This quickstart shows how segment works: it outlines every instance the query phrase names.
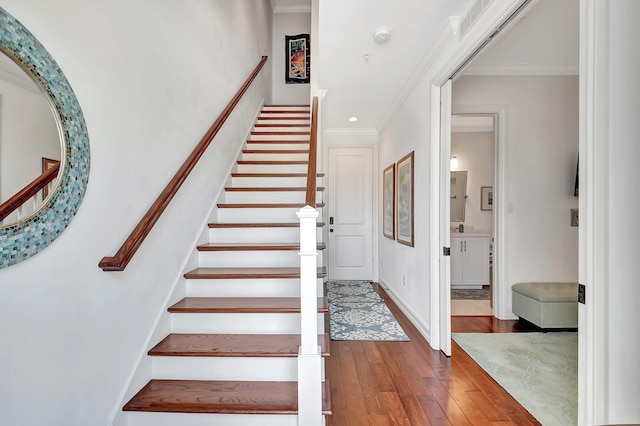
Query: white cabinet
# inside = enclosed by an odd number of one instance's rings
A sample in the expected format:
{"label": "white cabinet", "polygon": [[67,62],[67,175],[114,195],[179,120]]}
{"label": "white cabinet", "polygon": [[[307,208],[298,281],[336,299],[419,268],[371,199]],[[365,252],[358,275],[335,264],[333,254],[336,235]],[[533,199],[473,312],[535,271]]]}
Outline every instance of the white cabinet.
{"label": "white cabinet", "polygon": [[450,259],[451,277],[451,287],[461,289],[478,289],[485,285],[489,285],[489,267],[490,263],[489,250],[490,236],[486,235],[461,235],[451,236],[451,255]]}

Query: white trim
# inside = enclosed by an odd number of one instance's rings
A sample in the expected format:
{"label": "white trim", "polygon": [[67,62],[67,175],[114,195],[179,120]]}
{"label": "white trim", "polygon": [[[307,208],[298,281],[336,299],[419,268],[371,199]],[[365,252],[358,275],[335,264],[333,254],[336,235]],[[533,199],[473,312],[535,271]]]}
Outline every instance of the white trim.
{"label": "white trim", "polygon": [[[441,55],[432,67],[437,71],[432,75],[431,83],[437,86],[441,86],[451,77],[452,73],[458,70],[483,44],[489,38],[498,30],[513,13],[519,9],[522,4],[529,3],[524,9],[520,11],[521,15],[526,12],[537,3],[538,0],[507,0],[500,2],[493,2],[483,13],[475,24],[469,30],[459,43],[452,38],[450,39],[456,43],[451,42],[442,49]],[[503,35],[507,30],[509,26],[514,24],[512,19],[511,24],[507,24],[501,33]],[[497,40],[500,37],[494,37],[493,41]]]}
{"label": "white trim", "polygon": [[[431,124],[430,165],[430,198],[429,202],[430,222],[429,226],[430,244],[430,251],[431,255],[429,260],[430,266],[430,325],[431,333],[429,341],[433,349],[440,350],[440,335],[441,319],[439,305],[441,292],[440,273],[440,254],[441,248],[439,235],[440,231],[440,130],[440,87],[435,85],[431,85]],[[438,309],[433,308],[438,304]],[[435,126],[433,123],[439,123]]]}
{"label": "white trim", "polygon": [[578,75],[580,67],[576,66],[563,64],[549,64],[545,65],[537,64],[510,64],[512,65],[494,66],[471,66],[465,70],[465,75],[476,75],[525,76],[541,76],[564,75]]}
{"label": "white trim", "polygon": [[494,156],[494,192],[496,196],[493,214],[493,226],[494,248],[493,256],[494,262],[493,274],[494,278],[493,292],[494,314],[498,319],[516,319],[512,312],[507,310],[508,300],[511,294],[507,286],[509,282],[508,276],[507,261],[509,251],[506,245],[508,233],[506,223],[508,212],[507,184],[508,180],[508,168],[506,163],[508,147],[505,142],[506,138],[507,105],[454,105],[452,114],[472,114],[477,115],[482,114],[494,116],[495,147]]}
{"label": "white trim", "polygon": [[[439,161],[439,174],[436,181],[439,188],[438,207],[439,215],[437,239],[442,247],[451,247],[450,238],[450,177],[451,135],[452,82],[450,79],[439,88],[440,94],[440,102],[438,113],[440,136],[437,142],[438,148],[437,160]],[[440,260],[438,283],[440,290],[438,303],[439,307],[440,348],[445,355],[451,356],[451,281],[450,256],[445,256],[439,247],[436,254]]]}
{"label": "white trim", "polygon": [[377,283],[379,283],[388,295],[403,313],[410,321],[416,328],[419,332],[432,347],[434,347],[434,342],[431,342],[431,336],[433,336],[433,328],[435,327],[430,327],[423,322],[415,313],[415,312],[405,305],[400,299],[382,279]]}
{"label": "white trim", "polygon": [[580,19],[580,178],[580,194],[579,203],[581,222],[579,233],[579,282],[586,285],[586,305],[579,304],[578,423],[588,425],[607,423],[608,412],[607,347],[606,335],[607,323],[607,305],[608,249],[607,242],[608,218],[607,214],[608,198],[608,77],[608,48],[609,18],[607,2],[592,0],[581,0]]}

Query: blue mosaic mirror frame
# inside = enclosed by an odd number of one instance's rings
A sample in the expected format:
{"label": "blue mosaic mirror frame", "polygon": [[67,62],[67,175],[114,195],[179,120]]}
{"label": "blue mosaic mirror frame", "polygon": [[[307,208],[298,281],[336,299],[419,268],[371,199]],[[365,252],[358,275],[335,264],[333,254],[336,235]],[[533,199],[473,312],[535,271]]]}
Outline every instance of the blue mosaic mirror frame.
{"label": "blue mosaic mirror frame", "polygon": [[57,190],[35,214],[23,221],[0,228],[0,268],[7,267],[27,259],[41,251],[57,238],[66,228],[75,215],[83,199],[88,181],[90,162],[89,140],[84,117],[76,97],[61,69],[47,51],[27,29],[4,9],[0,8],[0,49],[20,64],[39,84],[48,97],[58,116],[63,142],[64,162],[61,166],[61,175]]}

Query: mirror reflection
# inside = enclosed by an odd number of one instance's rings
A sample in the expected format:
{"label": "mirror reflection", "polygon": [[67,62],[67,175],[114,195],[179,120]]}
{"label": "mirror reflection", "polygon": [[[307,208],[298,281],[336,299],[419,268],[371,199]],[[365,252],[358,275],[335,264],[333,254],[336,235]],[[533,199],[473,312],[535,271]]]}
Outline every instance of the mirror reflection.
{"label": "mirror reflection", "polygon": [[465,209],[467,194],[466,195],[467,179],[467,171],[451,171],[450,190],[450,222],[464,222],[465,218]]}
{"label": "mirror reflection", "polygon": [[58,172],[61,165],[63,151],[58,121],[51,105],[40,86],[33,81],[28,73],[3,52],[0,55],[0,227],[10,225],[34,215],[53,192],[62,173]]}

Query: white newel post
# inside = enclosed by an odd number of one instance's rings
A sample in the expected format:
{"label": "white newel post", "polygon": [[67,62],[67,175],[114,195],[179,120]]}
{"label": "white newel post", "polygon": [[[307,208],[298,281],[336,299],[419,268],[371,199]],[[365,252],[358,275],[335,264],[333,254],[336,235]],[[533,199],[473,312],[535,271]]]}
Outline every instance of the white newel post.
{"label": "white newel post", "polygon": [[319,426],[323,425],[322,408],[322,376],[321,353],[318,345],[317,292],[317,245],[316,236],[318,211],[310,206],[306,206],[296,213],[300,221],[300,245],[301,295],[301,343],[298,359],[298,425],[303,426]]}

